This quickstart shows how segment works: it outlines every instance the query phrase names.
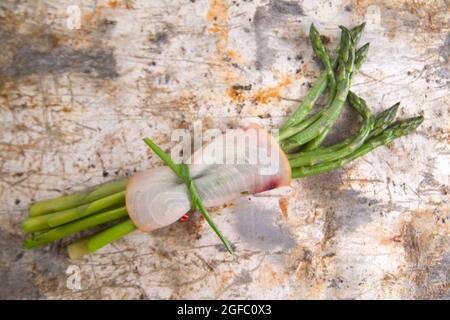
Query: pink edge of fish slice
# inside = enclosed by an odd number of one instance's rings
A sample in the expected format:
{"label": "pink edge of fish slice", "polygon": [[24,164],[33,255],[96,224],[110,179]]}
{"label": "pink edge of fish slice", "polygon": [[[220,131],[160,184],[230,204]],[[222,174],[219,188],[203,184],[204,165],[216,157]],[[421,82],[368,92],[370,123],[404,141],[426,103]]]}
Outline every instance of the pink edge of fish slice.
{"label": "pink edge of fish slice", "polygon": [[[219,206],[231,202],[245,192],[252,194],[261,192],[284,186],[290,185],[291,179],[291,169],[287,158],[274,138],[260,127],[252,126],[247,128],[230,130],[216,138],[204,147],[196,151],[188,161],[191,173],[205,207]],[[171,224],[177,221],[190,210],[191,206],[188,192],[186,187],[167,166],[163,166],[136,173],[129,181],[126,192],[126,204],[129,216],[140,231],[149,232]],[[254,138],[249,145],[245,144],[245,153],[228,142],[247,137]],[[252,162],[255,152],[265,154],[273,167],[262,164]],[[223,164],[225,159],[235,159],[236,164],[228,163]],[[269,173],[262,173],[262,168],[274,170]],[[216,150],[223,150],[222,154]]]}

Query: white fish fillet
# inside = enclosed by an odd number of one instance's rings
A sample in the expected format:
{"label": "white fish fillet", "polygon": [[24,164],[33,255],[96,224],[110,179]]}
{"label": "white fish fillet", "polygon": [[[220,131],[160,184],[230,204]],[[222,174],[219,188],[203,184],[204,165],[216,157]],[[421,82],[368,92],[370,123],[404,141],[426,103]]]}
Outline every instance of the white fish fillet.
{"label": "white fish fillet", "polygon": [[[245,192],[252,194],[291,184],[291,170],[288,160],[273,137],[261,128],[252,127],[245,129],[235,129],[215,138],[211,143],[195,152],[188,161],[191,174],[205,207],[219,206],[232,201]],[[126,195],[126,204],[129,215],[137,227],[141,230],[147,232],[166,226],[177,221],[186,213],[190,211],[191,205],[186,185],[178,179],[168,166],[163,166],[135,174],[128,183]]]}

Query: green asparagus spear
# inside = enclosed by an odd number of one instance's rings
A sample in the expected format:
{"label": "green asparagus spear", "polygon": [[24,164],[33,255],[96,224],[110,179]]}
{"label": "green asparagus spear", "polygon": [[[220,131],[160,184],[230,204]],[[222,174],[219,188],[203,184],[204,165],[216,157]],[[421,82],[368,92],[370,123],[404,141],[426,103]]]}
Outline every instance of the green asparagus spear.
{"label": "green asparagus spear", "polygon": [[54,227],[74,221],[115,206],[124,205],[125,201],[125,191],[121,191],[84,205],[61,211],[29,218],[24,221],[22,225],[24,232],[28,233],[45,230],[51,227]]}
{"label": "green asparagus spear", "polygon": [[89,254],[88,246],[88,242],[89,238],[83,238],[67,246],[67,252],[71,260],[77,259],[81,257],[82,256]]}
{"label": "green asparagus spear", "polygon": [[370,133],[368,138],[370,138],[378,135],[387,127],[391,124],[395,117],[397,113],[400,102],[398,102],[389,108],[383,111],[376,116],[374,121],[374,125],[372,130]]}
{"label": "green asparagus spear", "polygon": [[332,147],[302,152],[296,157],[289,160],[292,167],[309,166],[320,163],[332,161],[346,156],[361,146],[371,131],[373,124],[373,119],[369,109],[367,106],[365,101],[350,92],[348,98],[352,105],[358,105],[356,108],[360,109],[364,120],[364,122],[358,134],[347,143],[347,144],[336,150]]}
{"label": "green asparagus spear", "polygon": [[124,217],[129,216],[125,207],[120,208],[101,213],[67,224],[54,228],[42,233],[40,233],[24,241],[24,247],[29,249],[45,244],[49,243],[83,230],[108,222]]}
{"label": "green asparagus spear", "polygon": [[126,219],[126,220],[115,225],[91,236],[81,239],[69,245],[67,249],[70,259],[76,259],[84,255],[94,252],[113,241],[118,239],[136,230],[136,226],[132,222],[130,219]]}
{"label": "green asparagus spear", "polygon": [[[396,104],[385,110],[381,112],[375,117],[374,122],[372,129],[366,139],[367,140],[374,136],[378,135],[392,123],[394,119],[398,109],[399,103]],[[329,150],[338,150],[344,147],[350,143],[355,137],[349,137],[343,141],[334,145],[326,147]],[[359,114],[363,115],[363,111],[358,104],[350,104]],[[298,156],[298,154],[289,154],[287,159],[292,159]],[[354,92],[350,91],[349,94],[356,95]],[[317,151],[324,149],[325,148],[316,148]]]}
{"label": "green asparagus spear", "polygon": [[330,60],[330,57],[325,46],[322,41],[320,35],[318,31],[313,24],[311,24],[309,36],[315,55],[320,58],[320,59],[324,65],[327,76],[328,85],[330,88],[329,100],[331,101],[334,94],[334,89],[336,85],[336,82],[334,74],[334,69]]}
{"label": "green asparagus spear", "polygon": [[[315,103],[319,97],[325,89],[327,85],[327,71],[323,71],[307,95],[300,104],[294,112],[288,119],[285,123],[280,130],[281,132],[291,126],[293,126],[301,122],[312,109]],[[359,40],[363,30],[365,26],[365,23],[362,23],[351,30],[351,35],[356,45]],[[333,71],[338,65],[338,61],[337,56],[341,46],[337,46],[335,50],[336,57],[332,61]]]}
{"label": "green asparagus spear", "polygon": [[125,190],[128,180],[127,178],[122,180],[98,186],[91,190],[57,198],[48,200],[40,201],[32,205],[29,210],[30,217],[33,217],[47,214],[49,213],[61,211],[80,206],[102,198],[109,195]]}
{"label": "green asparagus spear", "polygon": [[[316,152],[319,152],[326,149],[331,151],[331,150],[335,151],[340,149],[346,146],[353,141],[354,137],[349,137],[344,140],[343,141],[330,146],[324,147],[319,147],[313,150]],[[350,104],[362,117],[364,120],[365,109],[362,109],[360,105],[356,104]],[[300,155],[305,153],[305,151],[313,151],[311,150],[305,150],[302,148],[301,152],[295,153],[287,154],[287,158],[290,160],[296,158]],[[354,94],[355,95],[356,94],[352,92],[352,94]],[[366,141],[368,138],[367,136]],[[374,127],[373,125],[372,128]]]}
{"label": "green asparagus spear", "polygon": [[123,221],[109,228],[90,237],[87,244],[88,250],[90,253],[94,252],[113,241],[118,239],[136,230],[137,228],[130,219],[126,219],[128,220]]}
{"label": "green asparagus spear", "polygon": [[300,167],[293,167],[292,172],[292,178],[296,178],[315,175],[336,169],[359,157],[363,156],[377,147],[388,144],[395,139],[411,133],[422,123],[424,119],[422,116],[418,116],[395,123],[387,128],[380,134],[372,138],[365,143],[352,153],[343,158],[333,161],[312,166]]}
{"label": "green asparagus spear", "polygon": [[[331,130],[333,126],[334,122],[328,126],[321,134],[310,141],[302,148],[305,151],[309,150],[313,150],[319,147],[325,139]],[[369,43],[366,43],[366,44],[357,50],[356,53],[354,65],[354,69],[351,79],[352,81],[353,76],[358,72],[367,56],[368,51],[369,47]]]}
{"label": "green asparagus spear", "polygon": [[[326,102],[325,107],[326,108],[331,104],[334,98],[336,91],[336,81],[334,73],[334,69],[330,62],[330,58],[326,49],[321,40],[320,34],[312,23],[310,30],[310,37],[313,48],[316,55],[320,58],[322,62],[325,67],[325,71],[327,74],[327,81],[329,89],[328,97]],[[317,146],[319,146],[328,134],[332,126],[329,126],[319,135],[305,145],[303,149],[306,150],[313,149]]]}
{"label": "green asparagus spear", "polygon": [[284,143],[282,143],[282,148],[288,152],[292,151],[311,140],[323,132],[329,124],[333,123],[338,116],[346,100],[349,89],[351,75],[353,71],[354,63],[355,51],[349,30],[341,26],[342,31],[341,42],[341,49],[339,55],[339,69],[338,76],[337,91],[332,103],[323,113],[321,117],[314,123],[306,129],[291,138]]}
{"label": "green asparagus spear", "polygon": [[278,141],[281,141],[286,139],[300,132],[316,121],[321,116],[322,112],[323,111],[319,111],[300,122],[300,123],[279,132],[275,137]]}

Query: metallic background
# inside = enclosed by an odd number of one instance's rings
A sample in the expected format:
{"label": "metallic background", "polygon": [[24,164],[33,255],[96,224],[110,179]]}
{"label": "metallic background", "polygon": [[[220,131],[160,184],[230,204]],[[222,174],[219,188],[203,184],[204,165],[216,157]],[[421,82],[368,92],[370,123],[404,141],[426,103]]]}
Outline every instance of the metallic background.
{"label": "metallic background", "polygon": [[[449,148],[450,18],[448,1],[379,1],[365,0],[343,1],[227,1],[223,0],[125,1],[0,1],[0,298],[245,298],[340,298],[351,299],[374,298],[449,298]],[[339,38],[338,24],[353,26],[364,21],[368,22],[361,43],[371,42],[369,57],[353,84],[353,90],[364,96],[375,113],[401,100],[400,117],[423,114],[426,120],[416,133],[400,139],[332,173],[294,181],[292,188],[240,199],[236,203],[212,211],[217,224],[238,249],[234,258],[224,252],[216,236],[197,214],[187,222],[176,224],[148,235],[136,232],[79,261],[70,261],[64,251],[67,240],[29,252],[22,249],[21,223],[31,202],[75,191],[161,164],[140,139],[150,135],[167,150],[174,145],[169,136],[175,128],[190,128],[194,120],[202,120],[203,129],[236,127],[240,120],[257,118],[267,129],[276,128],[296,106],[318,74],[321,66],[313,59],[307,33],[313,21],[332,48]],[[358,117],[346,109],[335,129],[334,140],[358,129]],[[67,283],[66,269],[72,265],[80,270],[80,288],[73,290]],[[67,7],[80,7],[80,29],[69,28]]]}

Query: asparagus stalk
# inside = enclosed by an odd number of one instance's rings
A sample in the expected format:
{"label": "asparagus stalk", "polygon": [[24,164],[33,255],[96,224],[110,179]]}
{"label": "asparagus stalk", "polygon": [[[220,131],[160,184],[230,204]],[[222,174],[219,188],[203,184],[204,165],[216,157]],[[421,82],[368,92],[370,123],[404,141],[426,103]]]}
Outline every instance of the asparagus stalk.
{"label": "asparagus stalk", "polygon": [[28,218],[22,223],[22,228],[25,233],[30,233],[43,230],[65,224],[90,215],[97,213],[114,206],[125,204],[125,191],[121,191],[111,195],[77,207],[57,212],[47,214]]}
{"label": "asparagus stalk", "polygon": [[[315,103],[319,97],[325,89],[327,85],[327,72],[325,69],[321,74],[311,89],[295,111],[288,119],[281,128],[281,132],[285,130],[289,127],[293,126],[301,122],[311,111]],[[362,23],[351,30],[351,35],[355,42],[355,44],[359,41],[360,37],[365,26],[365,23]],[[334,70],[338,65],[338,61],[337,56],[333,61],[332,65]],[[336,57],[340,50],[340,45],[335,50]]]}
{"label": "asparagus stalk", "polygon": [[24,241],[24,248],[30,249],[41,245],[46,244],[71,235],[77,232],[102,224],[116,220],[128,216],[127,211],[125,207],[120,207],[122,208],[115,209],[101,213],[67,224],[54,228],[42,233],[40,233]]}
{"label": "asparagus stalk", "polygon": [[105,197],[106,196],[125,190],[128,180],[129,179],[124,179],[118,181],[98,186],[91,190],[77,193],[48,200],[40,201],[32,205],[29,210],[30,217],[33,217],[43,215],[54,212],[57,212],[80,206]]}
{"label": "asparagus stalk", "polygon": [[315,137],[322,133],[338,116],[346,100],[349,89],[351,75],[353,70],[355,51],[349,31],[343,27],[341,27],[342,31],[341,44],[341,49],[339,55],[339,71],[338,76],[337,91],[332,103],[323,113],[319,119],[303,131],[292,137],[284,143],[282,143],[282,146],[285,151],[289,152],[310,141]]}
{"label": "asparagus stalk", "polygon": [[[366,44],[357,50],[356,53],[354,65],[354,70],[351,79],[352,80],[354,74],[358,73],[361,67],[367,56],[368,51],[369,47],[369,43],[366,43]],[[312,150],[318,148],[322,143],[331,130],[333,126],[334,122],[328,126],[320,135],[316,137],[305,145],[302,150]],[[335,90],[333,87],[329,90]],[[357,41],[354,40],[356,46],[357,42]],[[328,104],[330,103],[329,101]]]}
{"label": "asparagus stalk", "polygon": [[317,120],[322,115],[322,111],[320,111],[316,113],[303,120],[303,121],[296,125],[291,127],[289,127],[284,130],[279,132],[277,136],[274,137],[278,140],[276,141],[281,141],[286,139],[302,131]]}
{"label": "asparagus stalk", "polygon": [[[343,141],[325,148],[324,147],[320,147],[313,149],[314,151],[318,152],[325,149],[330,150],[338,150],[344,147],[350,143],[354,137],[350,137],[348,138],[347,138]],[[287,154],[287,157],[289,160],[294,159],[310,150],[306,150],[306,148],[302,148],[302,150],[297,153],[295,153]],[[356,111],[364,118],[363,114],[364,112],[363,110],[351,105],[355,110]],[[304,146],[306,147],[309,143]]]}
{"label": "asparagus stalk", "polygon": [[280,129],[280,132],[282,132],[288,128],[294,126],[302,121],[311,111],[313,107],[317,100],[326,88],[327,84],[327,74],[324,70],[321,74],[316,82],[308,93],[304,98],[299,106],[296,110]]}
{"label": "asparagus stalk", "polygon": [[408,134],[412,132],[422,123],[424,119],[421,115],[398,122],[388,127],[387,129],[377,136],[373,137],[352,153],[343,158],[333,161],[312,166],[300,167],[293,167],[292,172],[292,177],[297,178],[306,176],[310,176],[326,172],[336,169],[359,157],[363,156],[378,147],[389,143],[395,139]]}
{"label": "asparagus stalk", "polygon": [[[392,123],[395,117],[396,113],[398,109],[399,103],[397,103],[389,108],[381,112],[376,116],[374,118],[374,122],[373,127],[366,139],[366,140],[381,133],[385,129]],[[326,147],[327,150],[334,151],[338,150],[348,145],[355,137],[349,137],[343,141],[334,145]],[[359,104],[350,104],[359,114],[363,115],[364,111]],[[293,159],[299,156],[298,155],[303,153],[303,149],[300,153],[289,154],[287,155],[288,159]],[[326,148],[316,148],[317,152]],[[356,95],[354,92],[350,91],[352,95]]]}
{"label": "asparagus stalk", "polygon": [[394,119],[397,113],[400,102],[397,102],[396,104],[378,114],[375,118],[374,125],[372,130],[369,135],[369,138],[373,137],[378,135],[390,125]]}
{"label": "asparagus stalk", "polygon": [[117,224],[94,235],[79,240],[69,245],[67,249],[70,259],[76,259],[84,255],[94,252],[108,244],[136,230],[136,228],[130,219],[124,221]]}
{"label": "asparagus stalk", "polygon": [[128,219],[124,221],[117,224],[112,227],[90,237],[87,243],[88,250],[90,253],[94,252],[103,247],[109,243],[114,241],[136,230],[136,227],[131,220],[132,219]]}
{"label": "asparagus stalk", "polygon": [[[325,67],[325,72],[327,73],[327,77],[329,90],[328,98],[324,108],[327,108],[331,104],[336,93],[336,81],[334,73],[334,69],[330,62],[330,58],[326,49],[323,43],[322,43],[320,35],[316,28],[311,24],[310,33],[310,37],[312,46],[316,55],[321,59],[322,63]],[[328,134],[331,129],[331,126],[329,126],[318,136],[306,144],[303,148],[303,150],[315,149],[317,145],[318,147]]]}
{"label": "asparagus stalk", "polygon": [[361,146],[371,131],[373,124],[373,119],[369,109],[365,101],[350,92],[348,96],[350,103],[360,110],[364,120],[364,122],[358,134],[339,149],[336,149],[332,147],[325,148],[318,150],[314,150],[302,152],[295,157],[290,159],[291,166],[295,167],[304,166],[309,166],[324,162],[332,161],[346,156]]}
{"label": "asparagus stalk", "polygon": [[326,48],[321,39],[320,34],[313,24],[311,24],[309,36],[315,55],[320,58],[324,66],[327,77],[327,83],[330,89],[329,97],[329,101],[332,101],[332,97],[334,96],[334,91],[336,86],[336,82],[334,74],[334,69],[330,60],[330,57],[328,53]]}
{"label": "asparagus stalk", "polygon": [[88,246],[88,242],[89,238],[83,238],[67,246],[67,252],[69,256],[69,258],[73,260],[81,257],[85,255],[89,254]]}

